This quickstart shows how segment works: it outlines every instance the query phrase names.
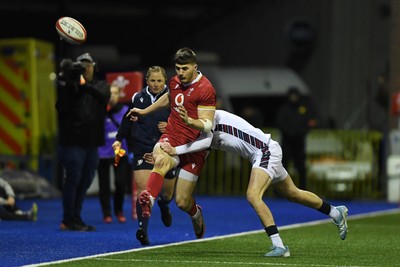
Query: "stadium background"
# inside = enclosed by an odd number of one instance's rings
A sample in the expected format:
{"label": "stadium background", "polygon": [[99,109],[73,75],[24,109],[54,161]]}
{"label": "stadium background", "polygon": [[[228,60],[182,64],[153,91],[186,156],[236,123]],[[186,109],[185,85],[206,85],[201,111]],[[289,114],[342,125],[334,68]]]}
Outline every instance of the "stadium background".
{"label": "stadium background", "polygon": [[[334,120],[335,129],[328,131],[317,131],[309,138],[322,142],[327,150],[318,151],[313,159],[325,159],[350,162],[351,168],[346,164],[335,170],[339,175],[351,176],[351,186],[345,184],[336,188],[342,188],[339,196],[377,198],[385,197],[387,189],[386,159],[396,148],[397,143],[390,143],[396,139],[397,116],[390,116],[389,106],[382,107],[375,98],[382,86],[380,78],[386,78],[387,101],[392,93],[396,93],[400,70],[397,62],[400,54],[398,50],[400,2],[387,0],[355,0],[351,1],[329,0],[300,0],[236,1],[222,2],[218,5],[213,1],[188,2],[178,1],[155,3],[144,1],[125,2],[93,1],[62,1],[58,2],[41,0],[32,3],[20,0],[16,1],[3,1],[0,5],[2,27],[0,33],[2,40],[22,40],[32,55],[50,43],[53,57],[50,64],[36,60],[36,67],[28,70],[41,78],[43,68],[55,69],[61,57],[73,57],[88,50],[97,58],[102,74],[118,71],[142,71],[150,65],[170,66],[173,53],[181,46],[189,46],[198,53],[201,67],[216,66],[220,69],[242,67],[254,68],[285,67],[296,72],[308,86],[310,95],[318,105],[322,120],[322,128],[331,127]],[[29,79],[9,86],[8,78],[15,74],[27,76],[15,71],[15,66],[4,59],[1,80],[2,136],[1,150],[2,159],[9,160],[9,143],[3,132],[17,124],[20,129],[24,128],[20,139],[26,139],[20,152],[16,153],[18,160],[26,155],[36,157],[33,167],[54,183],[53,153],[52,146],[56,129],[50,108],[53,94],[48,81],[46,85],[43,79]],[[88,31],[88,42],[82,46],[61,45],[54,28],[55,21],[62,16],[71,16],[82,22]],[[369,162],[367,175],[363,176],[368,183],[358,182],[360,171],[353,165],[361,159]],[[15,107],[9,103],[22,103],[20,88],[27,90],[23,105],[17,112],[17,118],[9,115]],[[332,188],[323,181],[320,188],[329,195]],[[232,192],[212,191],[199,187],[199,192],[207,194]],[[230,162],[223,155],[218,157],[219,161]],[[366,132],[365,139],[360,145],[360,135]],[[2,46],[3,60],[8,50]],[[272,122],[265,127],[274,131]],[[222,164],[215,161],[215,171]],[[30,84],[37,88],[32,94]],[[223,184],[216,188],[227,188]],[[244,163],[239,168],[246,168]]]}

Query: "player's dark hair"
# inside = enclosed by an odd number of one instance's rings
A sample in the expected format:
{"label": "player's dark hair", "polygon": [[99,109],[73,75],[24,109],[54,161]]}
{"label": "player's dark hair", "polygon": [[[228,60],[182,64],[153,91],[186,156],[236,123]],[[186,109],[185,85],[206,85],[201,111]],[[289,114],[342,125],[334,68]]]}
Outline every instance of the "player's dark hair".
{"label": "player's dark hair", "polygon": [[175,63],[178,64],[184,65],[185,64],[196,64],[197,62],[196,53],[195,55],[194,51],[186,47],[179,49],[176,53],[174,59]]}

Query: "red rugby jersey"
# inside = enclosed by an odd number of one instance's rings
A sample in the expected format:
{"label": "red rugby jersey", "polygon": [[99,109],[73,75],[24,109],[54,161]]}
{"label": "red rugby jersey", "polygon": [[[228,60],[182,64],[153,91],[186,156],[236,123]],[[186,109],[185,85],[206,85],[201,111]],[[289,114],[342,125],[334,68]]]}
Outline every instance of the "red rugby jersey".
{"label": "red rugby jersey", "polygon": [[203,75],[200,72],[198,76],[190,85],[183,85],[177,76],[172,77],[169,82],[170,94],[170,104],[171,112],[168,120],[168,124],[166,130],[170,142],[172,146],[176,146],[188,143],[196,139],[199,135],[200,131],[186,125],[180,117],[176,107],[184,105],[188,113],[188,116],[194,119],[198,119],[198,109],[206,109],[215,110],[216,106],[216,94],[215,89],[209,80]]}

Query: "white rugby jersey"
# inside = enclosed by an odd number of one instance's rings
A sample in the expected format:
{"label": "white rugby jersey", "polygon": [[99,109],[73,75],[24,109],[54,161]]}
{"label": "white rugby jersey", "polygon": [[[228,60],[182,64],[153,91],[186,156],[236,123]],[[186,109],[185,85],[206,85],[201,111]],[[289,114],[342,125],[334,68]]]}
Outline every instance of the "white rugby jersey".
{"label": "white rugby jersey", "polygon": [[211,148],[233,153],[238,153],[241,157],[246,158],[253,162],[255,157],[259,151],[264,149],[267,147],[271,137],[270,134],[266,134],[260,129],[253,126],[241,117],[223,110],[216,110],[214,118],[213,133],[207,135],[204,133],[200,138],[193,142],[188,144],[176,147],[176,151],[178,155],[181,154],[193,152],[206,149],[209,147],[211,141]]}

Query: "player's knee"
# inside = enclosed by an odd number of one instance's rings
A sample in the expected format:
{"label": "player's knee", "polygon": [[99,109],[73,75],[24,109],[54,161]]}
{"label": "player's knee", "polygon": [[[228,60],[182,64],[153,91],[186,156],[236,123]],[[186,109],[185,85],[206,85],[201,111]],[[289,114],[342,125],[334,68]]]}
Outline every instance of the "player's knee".
{"label": "player's knee", "polygon": [[173,195],[173,190],[169,190],[164,188],[162,194],[161,194],[163,199],[169,200],[172,199]]}
{"label": "player's knee", "polygon": [[164,165],[165,157],[163,155],[159,154],[157,155],[152,156],[154,157],[154,167],[160,168],[160,167]]}
{"label": "player's knee", "polygon": [[252,190],[247,190],[246,195],[247,200],[253,207],[255,203],[261,199],[257,193]]}
{"label": "player's knee", "polygon": [[191,198],[186,196],[181,195],[177,195],[175,198],[176,205],[180,208],[180,209],[185,211],[189,209]]}
{"label": "player's knee", "polygon": [[154,165],[157,166],[161,167],[163,166],[167,166],[171,168],[173,167],[173,158],[165,153],[164,154],[160,154],[156,156],[155,157],[155,161]]}
{"label": "player's knee", "polygon": [[154,169],[156,169],[160,171],[165,175],[173,166],[171,164],[171,160],[170,162],[169,158],[164,155],[157,155],[155,158]]}

